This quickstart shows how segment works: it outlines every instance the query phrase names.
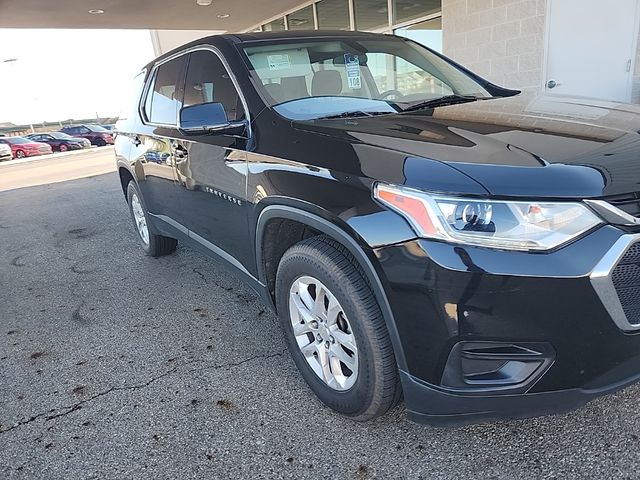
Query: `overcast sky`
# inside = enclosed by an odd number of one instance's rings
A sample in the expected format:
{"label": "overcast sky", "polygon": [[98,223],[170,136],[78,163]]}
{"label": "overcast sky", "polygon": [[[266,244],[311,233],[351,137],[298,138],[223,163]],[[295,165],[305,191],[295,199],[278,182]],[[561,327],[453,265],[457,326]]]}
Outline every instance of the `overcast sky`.
{"label": "overcast sky", "polygon": [[[0,29],[0,123],[9,122],[20,124],[88,117],[117,115],[126,99],[130,79],[149,61],[154,57],[149,30],[56,30]],[[7,63],[3,61],[17,57],[17,62]]]}

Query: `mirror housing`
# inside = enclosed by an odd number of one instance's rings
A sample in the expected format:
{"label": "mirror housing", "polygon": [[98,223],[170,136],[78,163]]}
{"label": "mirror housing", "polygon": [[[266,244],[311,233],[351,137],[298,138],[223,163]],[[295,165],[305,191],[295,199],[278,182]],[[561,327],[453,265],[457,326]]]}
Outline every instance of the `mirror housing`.
{"label": "mirror housing", "polygon": [[232,136],[242,135],[246,128],[247,124],[246,120],[231,122],[228,119],[223,104],[218,102],[210,102],[184,107],[180,109],[179,116],[179,129],[185,133],[195,135],[202,134],[234,135]]}

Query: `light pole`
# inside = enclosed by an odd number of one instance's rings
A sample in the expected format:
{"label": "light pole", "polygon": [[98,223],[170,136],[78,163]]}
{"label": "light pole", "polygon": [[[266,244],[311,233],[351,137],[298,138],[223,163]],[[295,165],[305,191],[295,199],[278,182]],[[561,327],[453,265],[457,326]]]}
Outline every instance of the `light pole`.
{"label": "light pole", "polygon": [[[9,64],[11,67],[14,82],[17,87],[18,83],[18,76],[15,65],[18,60],[18,58],[11,58],[3,60],[3,63]],[[30,123],[30,127],[31,133],[35,133],[35,131],[32,123]]]}

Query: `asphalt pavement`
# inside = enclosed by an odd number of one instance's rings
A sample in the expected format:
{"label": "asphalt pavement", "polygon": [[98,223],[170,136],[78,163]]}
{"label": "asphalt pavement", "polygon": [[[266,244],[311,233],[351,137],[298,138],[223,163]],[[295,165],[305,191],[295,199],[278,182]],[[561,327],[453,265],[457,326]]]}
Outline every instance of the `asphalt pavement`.
{"label": "asphalt pavement", "polygon": [[363,425],[341,417],[322,407],[302,381],[287,353],[275,317],[262,306],[258,298],[229,272],[202,255],[182,246],[171,256],[155,259],[144,256],[137,244],[117,175],[113,173],[72,181],[0,192],[0,478],[56,479],[69,478],[121,479],[290,478],[402,479],[525,478],[639,478],[640,390],[637,386],[593,402],[577,412],[556,416],[451,429],[438,429],[407,422],[402,405],[383,418]]}

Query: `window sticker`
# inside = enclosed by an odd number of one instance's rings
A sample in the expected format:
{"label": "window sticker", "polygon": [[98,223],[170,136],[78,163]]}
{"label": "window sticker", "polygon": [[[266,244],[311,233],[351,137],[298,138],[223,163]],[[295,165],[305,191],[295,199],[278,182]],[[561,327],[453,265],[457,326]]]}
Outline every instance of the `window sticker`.
{"label": "window sticker", "polygon": [[268,55],[268,61],[269,69],[273,71],[290,69],[291,63],[290,58],[288,54],[274,54],[272,55]]}
{"label": "window sticker", "polygon": [[348,88],[353,89],[359,89],[363,86],[361,85],[360,66],[359,59],[357,55],[348,54],[344,54],[346,73],[347,74]]}

